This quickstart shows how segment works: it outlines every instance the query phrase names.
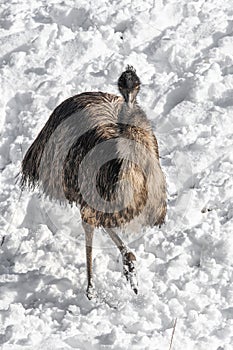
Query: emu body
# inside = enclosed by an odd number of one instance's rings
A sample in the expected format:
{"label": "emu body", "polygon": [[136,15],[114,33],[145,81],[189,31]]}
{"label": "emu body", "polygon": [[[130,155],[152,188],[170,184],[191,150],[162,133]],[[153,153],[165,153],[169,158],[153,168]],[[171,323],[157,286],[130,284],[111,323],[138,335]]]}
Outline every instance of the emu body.
{"label": "emu body", "polygon": [[140,87],[140,81],[132,67],[128,67],[118,80],[118,87],[123,97],[101,92],[87,92],[72,97],[64,101],[56,108],[43,128],[27,152],[22,163],[22,188],[26,185],[33,188],[39,184],[47,197],[60,201],[79,204],[86,237],[86,247],[88,280],[87,297],[92,298],[94,294],[94,289],[92,279],[92,240],[95,227],[104,227],[121,252],[123,260],[124,273],[132,288],[137,294],[137,286],[135,264],[135,257],[116,234],[114,228],[129,227],[136,220],[142,227],[147,226],[162,225],[166,214],[166,190],[165,179],[159,163],[159,155],[157,142],[149,122],[145,114],[136,102],[136,96]]}

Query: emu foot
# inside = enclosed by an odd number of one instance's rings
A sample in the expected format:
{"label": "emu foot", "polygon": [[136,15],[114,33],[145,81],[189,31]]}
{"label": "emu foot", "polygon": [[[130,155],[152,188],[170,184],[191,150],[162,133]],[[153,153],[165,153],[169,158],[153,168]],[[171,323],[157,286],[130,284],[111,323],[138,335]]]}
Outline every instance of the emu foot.
{"label": "emu foot", "polygon": [[125,248],[122,252],[123,266],[123,272],[128,282],[129,280],[130,284],[130,285],[135,294],[138,294],[138,284],[137,279],[135,261],[136,263],[136,258],[134,254],[130,251],[126,249]]}
{"label": "emu foot", "polygon": [[95,299],[97,298],[97,294],[95,289],[93,285],[91,284],[92,285],[88,285],[86,292],[86,295],[89,300]]}

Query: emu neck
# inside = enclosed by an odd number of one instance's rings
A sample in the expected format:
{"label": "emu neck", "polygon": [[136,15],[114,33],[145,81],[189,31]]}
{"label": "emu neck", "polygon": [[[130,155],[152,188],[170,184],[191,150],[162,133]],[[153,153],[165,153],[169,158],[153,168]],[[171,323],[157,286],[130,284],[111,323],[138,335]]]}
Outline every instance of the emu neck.
{"label": "emu neck", "polygon": [[[124,102],[122,105],[118,115],[118,121],[119,123],[128,124],[133,124],[134,126],[135,120],[139,119],[138,118],[138,114],[139,110],[138,111],[138,106],[136,103],[136,101],[132,102],[125,102],[124,100]],[[138,122],[135,123],[138,124]]]}
{"label": "emu neck", "polygon": [[130,95],[127,103],[126,101],[126,103],[128,107],[128,108],[133,109],[136,101],[134,100],[136,99],[131,100],[133,99],[130,99]]}

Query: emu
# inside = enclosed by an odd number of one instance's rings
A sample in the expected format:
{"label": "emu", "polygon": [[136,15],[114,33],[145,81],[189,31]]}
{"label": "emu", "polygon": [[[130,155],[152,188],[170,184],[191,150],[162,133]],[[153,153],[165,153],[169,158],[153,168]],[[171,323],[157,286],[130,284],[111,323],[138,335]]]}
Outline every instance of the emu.
{"label": "emu", "polygon": [[132,230],[132,224],[142,227],[160,225],[164,222],[166,211],[166,187],[165,178],[160,166],[158,144],[146,115],[137,103],[136,99],[141,83],[133,66],[128,66],[118,79],[118,86],[121,96],[100,92],[85,92],[69,98],[56,107],[48,120],[27,152],[22,162],[21,188],[27,186],[32,190],[39,185],[45,195],[62,203],[77,204],[80,208],[82,223],[85,232],[87,275],[87,286],[86,295],[90,299],[96,296],[93,280],[92,267],[92,245],[94,229],[100,227],[104,229],[119,249],[123,259],[123,272],[133,291],[138,294],[138,285],[136,275],[136,257],[118,235],[118,230]]}

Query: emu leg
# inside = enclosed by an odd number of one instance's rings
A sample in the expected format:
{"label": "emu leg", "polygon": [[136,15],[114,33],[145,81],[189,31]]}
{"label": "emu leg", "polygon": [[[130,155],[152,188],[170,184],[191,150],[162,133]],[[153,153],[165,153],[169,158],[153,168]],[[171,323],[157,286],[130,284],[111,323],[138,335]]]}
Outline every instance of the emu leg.
{"label": "emu leg", "polygon": [[124,243],[114,230],[110,228],[104,230],[106,230],[106,231],[109,235],[120,251],[122,256],[123,264],[123,272],[126,278],[130,283],[130,285],[133,290],[137,295],[138,291],[138,285],[136,273],[136,265],[135,267],[136,258],[135,256]]}
{"label": "emu leg", "polygon": [[87,287],[86,294],[89,300],[96,296],[96,295],[93,283],[92,264],[92,244],[93,240],[94,228],[84,222],[82,222],[82,226],[83,226],[85,232],[86,248],[86,255],[87,273],[87,277],[88,283]]}

